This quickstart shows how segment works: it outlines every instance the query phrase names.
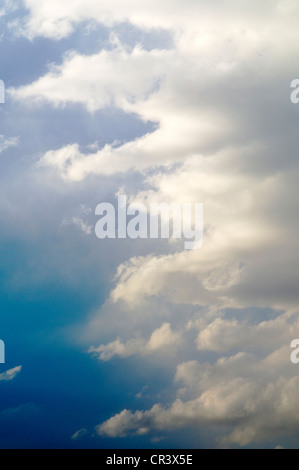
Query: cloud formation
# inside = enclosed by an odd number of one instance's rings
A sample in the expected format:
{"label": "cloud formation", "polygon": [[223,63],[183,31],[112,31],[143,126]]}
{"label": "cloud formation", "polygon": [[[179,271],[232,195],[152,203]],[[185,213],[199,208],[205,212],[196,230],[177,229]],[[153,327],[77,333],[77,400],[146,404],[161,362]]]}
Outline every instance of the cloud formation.
{"label": "cloud formation", "polygon": [[[275,370],[271,370],[271,366],[275,368],[275,360],[271,355],[260,361],[254,356],[243,353],[239,353],[234,356],[222,357],[213,365],[192,361],[177,365],[176,380],[184,385],[184,393],[197,393],[197,397],[186,400],[178,398],[167,408],[159,404],[154,405],[149,411],[134,411],[124,410],[103,423],[97,427],[98,434],[113,437],[119,436],[123,437],[131,433],[137,434],[160,430],[174,430],[180,428],[187,428],[222,427],[226,433],[219,436],[219,445],[223,447],[236,445],[243,446],[275,437],[281,433],[282,428],[291,432],[298,428],[299,416],[296,412],[296,389],[298,385],[298,377],[280,377],[277,381],[275,377]],[[288,350],[281,350],[279,355],[287,359]]]}
{"label": "cloud formation", "polygon": [[5,151],[9,148],[12,147],[17,146],[19,141],[17,137],[9,138],[5,138],[5,136],[1,135],[0,136],[0,154]]}
{"label": "cloud formation", "polygon": [[[168,49],[124,44],[116,34],[110,35],[110,42],[98,51],[89,55],[73,50],[65,54],[59,64],[52,64],[46,73],[33,82],[7,90],[11,97],[23,106],[68,107],[79,105],[91,114],[113,107],[146,122],[156,123],[153,131],[124,143],[105,144],[100,148],[83,149],[76,140],[49,149],[40,156],[36,170],[44,179],[51,172],[58,187],[67,188],[88,185],[89,177],[130,178],[137,173],[140,180],[128,196],[147,205],[153,202],[204,202],[205,231],[202,250],[188,252],[173,244],[161,247],[158,243],[135,256],[121,257],[108,300],[95,316],[90,327],[98,326],[100,346],[88,350],[105,362],[116,356],[128,360],[133,356],[148,362],[155,352],[172,351],[172,355],[160,354],[158,362],[166,366],[176,360],[170,394],[176,393],[176,399],[159,403],[153,398],[154,405],[148,410],[123,410],[97,426],[98,435],[114,437],[193,427],[224,430],[214,438],[222,446],[245,446],[299,430],[299,417],[296,404],[297,370],[289,359],[289,341],[298,335],[298,287],[299,277],[297,197],[298,168],[297,145],[298,109],[290,101],[290,81],[297,73],[294,63],[299,35],[296,20],[299,5],[293,0],[259,2],[230,0],[210,2],[136,1],[123,2],[112,0],[109,5],[91,0],[58,1],[25,0],[28,16],[22,26],[22,34],[31,39],[41,36],[55,40],[69,37],[82,22],[91,20],[110,28],[125,22],[142,30],[164,28],[171,34],[172,44]],[[63,224],[74,224],[88,236],[92,232],[82,215],[64,219]],[[83,434],[79,430],[74,439]]]}
{"label": "cloud formation", "polygon": [[114,341],[106,345],[102,345],[98,347],[91,347],[89,350],[90,353],[98,355],[100,360],[107,361],[116,356],[124,358],[132,356],[136,354],[143,356],[159,351],[168,350],[172,347],[178,346],[180,342],[180,333],[176,332],[173,332],[169,323],[163,323],[163,325],[152,333],[148,341],[143,338],[137,338],[131,339],[123,344],[119,338]]}
{"label": "cloud formation", "polygon": [[6,371],[0,374],[0,381],[10,381],[14,379],[20,372],[22,368],[22,366],[18,366],[18,367],[13,368]]}

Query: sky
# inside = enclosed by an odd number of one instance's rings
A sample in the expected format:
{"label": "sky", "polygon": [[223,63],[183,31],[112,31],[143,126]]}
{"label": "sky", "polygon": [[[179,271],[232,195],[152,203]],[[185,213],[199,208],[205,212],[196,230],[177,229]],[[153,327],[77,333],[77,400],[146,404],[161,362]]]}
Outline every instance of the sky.
{"label": "sky", "polygon": [[[2,0],[0,11],[0,78],[5,82],[5,103],[0,104],[0,338],[5,342],[5,363],[0,364],[0,448],[154,448],[297,448],[299,435],[299,364],[292,364],[290,342],[299,337],[298,285],[299,280],[298,219],[298,139],[299,105],[291,102],[291,82],[298,77],[298,0],[184,0],[98,0]],[[201,249],[185,250],[183,240],[151,239],[98,239],[95,233],[97,205],[104,202],[116,205],[117,195],[126,195],[130,203],[204,204],[204,235]]]}

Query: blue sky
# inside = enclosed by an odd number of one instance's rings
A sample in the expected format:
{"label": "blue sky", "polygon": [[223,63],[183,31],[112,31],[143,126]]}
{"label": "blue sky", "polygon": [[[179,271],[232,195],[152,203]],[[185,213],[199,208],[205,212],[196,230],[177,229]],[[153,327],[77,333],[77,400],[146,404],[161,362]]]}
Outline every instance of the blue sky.
{"label": "blue sky", "polygon": [[[203,1],[138,0],[84,1],[6,0],[0,10],[0,77],[6,85],[6,103],[0,105],[0,224],[0,337],[6,345],[6,364],[0,364],[0,448],[133,448],[296,447],[299,425],[296,391],[299,385],[296,366],[290,362],[290,341],[298,336],[299,320],[298,303],[297,130],[299,108],[290,101],[290,81],[296,77],[297,4],[294,0],[245,1],[241,11],[237,0],[214,1],[213,6]],[[183,250],[183,244],[159,240],[98,240],[95,235],[95,207],[101,202],[116,202],[116,194],[125,194],[131,202],[204,203],[204,243],[200,250]]]}

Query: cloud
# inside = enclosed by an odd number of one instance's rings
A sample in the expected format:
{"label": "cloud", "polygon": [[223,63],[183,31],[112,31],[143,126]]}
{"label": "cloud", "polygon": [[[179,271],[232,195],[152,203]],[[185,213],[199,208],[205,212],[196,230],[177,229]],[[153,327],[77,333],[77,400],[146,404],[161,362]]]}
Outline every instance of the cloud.
{"label": "cloud", "polygon": [[[129,306],[150,298],[163,296],[175,303],[183,302],[204,305],[220,305],[230,307],[250,307],[254,298],[254,306],[282,309],[296,308],[298,300],[297,290],[299,258],[296,254],[298,224],[294,217],[295,211],[295,202],[294,198],[296,182],[294,176],[297,171],[286,168],[275,169],[272,174],[270,166],[266,175],[258,169],[253,172],[245,172],[234,152],[226,149],[211,157],[187,159],[182,166],[169,174],[157,173],[146,180],[152,189],[147,191],[142,191],[135,199],[147,205],[153,202],[204,202],[204,243],[201,249],[188,252],[180,250],[173,254],[134,257],[119,266],[116,278],[116,285],[111,294],[112,301],[125,301]],[[250,151],[248,156],[254,154]]]}
{"label": "cloud", "polygon": [[[189,332],[198,333],[195,342],[203,357],[203,351],[208,350],[217,353],[218,359],[204,362],[192,359],[177,365],[174,381],[177,391],[177,397],[171,405],[166,406],[157,402],[151,409],[134,411],[126,409],[95,427],[99,436],[120,437],[144,434],[152,434],[158,431],[166,432],[181,429],[217,429],[214,445],[222,447],[246,446],[262,442],[284,434],[295,432],[299,424],[299,415],[295,412],[296,388],[298,384],[297,370],[290,361],[290,353],[289,340],[299,328],[299,312],[290,311],[283,314],[276,312],[276,318],[265,319],[262,314],[257,321],[253,321],[249,311],[247,322],[243,317],[241,308],[233,318],[226,318],[225,312],[217,310],[198,313],[187,323],[184,334],[181,332],[181,343],[186,353],[192,357],[192,342],[188,336]],[[122,355],[125,351],[130,355],[129,348],[133,343],[128,342],[118,354]],[[133,352],[141,354],[145,344],[141,342]],[[160,362],[165,364],[165,356],[160,356]],[[230,355],[229,351],[239,351]],[[118,355],[115,348],[112,353]],[[103,353],[104,347],[99,352]]]}
{"label": "cloud", "polygon": [[18,367],[13,368],[4,372],[0,374],[0,381],[10,381],[14,379],[20,372],[22,368],[22,366],[18,366]]}
{"label": "cloud", "polygon": [[91,209],[83,204],[82,203],[77,211],[77,215],[68,218],[64,218],[62,222],[61,221],[61,226],[74,226],[76,227],[86,235],[91,235],[94,229],[93,228],[86,219],[90,214],[91,213]]}
{"label": "cloud", "polygon": [[186,0],[184,6],[176,1],[175,6],[171,0],[165,0],[162,4],[156,0],[141,3],[136,0],[129,0],[125,5],[119,0],[111,0],[109,7],[105,4],[88,0],[84,2],[78,0],[70,5],[66,0],[55,0],[50,4],[45,0],[25,0],[25,6],[30,11],[23,32],[27,37],[43,36],[58,40],[71,34],[76,26],[83,21],[93,20],[108,26],[127,21],[139,27],[147,29],[154,28],[169,28],[177,30],[187,26],[192,30],[200,29],[204,26],[210,25],[212,21],[220,23],[224,21],[238,25],[238,20],[244,19],[244,11],[246,11],[246,20],[255,22],[259,25],[271,17],[281,15],[280,20],[284,21],[284,15],[294,14],[298,9],[293,0],[273,1],[267,0],[261,5],[257,0],[251,1],[245,0],[242,10],[236,0],[215,1],[212,5],[208,5],[203,1]]}
{"label": "cloud", "polygon": [[116,356],[123,358],[127,358],[136,354],[143,356],[159,351],[168,350],[179,345],[181,340],[179,332],[173,332],[169,323],[164,323],[161,327],[155,330],[147,341],[143,338],[133,338],[124,343],[118,338],[114,341],[111,342],[106,345],[102,345],[96,348],[92,346],[89,350],[90,353],[98,355],[100,360],[107,361]]}
{"label": "cloud", "polygon": [[233,445],[244,446],[262,441],[281,434],[283,430],[295,430],[298,426],[299,416],[296,412],[296,387],[298,387],[298,377],[280,377],[278,381],[274,380],[271,372],[264,370],[253,356],[238,353],[236,356],[224,357],[213,365],[201,364],[196,361],[180,364],[177,369],[176,380],[181,382],[195,394],[196,387],[198,395],[194,398],[184,401],[178,397],[168,408],[156,403],[149,411],[132,411],[124,410],[98,426],[96,431],[100,436],[123,437],[131,433],[138,434],[140,429],[149,431],[174,430],[180,428],[192,428],[215,427],[223,426],[226,434],[219,437],[220,446],[224,447]]}
{"label": "cloud", "polygon": [[[213,351],[217,358],[204,361],[192,359],[178,364],[174,378],[174,383],[177,389],[177,397],[171,405],[155,404],[151,409],[134,411],[126,409],[97,426],[96,430],[99,436],[122,437],[143,433],[151,435],[159,430],[164,432],[182,429],[215,429],[214,445],[222,447],[246,446],[273,439],[279,436],[295,432],[299,424],[299,415],[295,412],[296,388],[298,384],[297,370],[290,361],[290,340],[299,327],[299,314],[295,310],[284,313],[276,312],[276,318],[265,319],[262,314],[255,322],[249,312],[247,321],[242,317],[243,309],[239,310],[234,317],[226,318],[225,312],[211,309],[205,313],[202,311],[194,315],[192,320],[187,323],[185,330],[181,334],[181,342],[184,353],[193,356],[189,332],[195,333],[195,343],[200,352],[200,357],[204,358],[204,350]],[[166,365],[165,356],[160,356],[160,362]]]}
{"label": "cloud", "polygon": [[86,436],[88,433],[88,431],[84,428],[81,429],[74,433],[71,437],[72,440],[79,440]]}
{"label": "cloud", "polygon": [[[171,16],[175,16],[182,24],[179,35],[174,33],[174,46],[168,50],[145,50],[139,45],[130,51],[118,41],[114,41],[114,47],[91,55],[81,55],[74,51],[66,55],[61,65],[53,65],[48,74],[28,85],[7,91],[18,100],[45,101],[57,105],[80,103],[91,111],[112,105],[119,107],[129,113],[134,113],[143,120],[157,122],[158,128],[155,132],[117,148],[107,146],[95,153],[82,153],[74,142],[65,147],[47,152],[42,160],[45,165],[55,168],[63,178],[78,181],[90,174],[110,175],[131,170],[141,171],[148,168],[184,162],[188,157],[206,155],[229,144],[232,148],[238,146],[237,154],[252,142],[258,143],[262,128],[259,120],[254,120],[253,97],[260,101],[261,117],[266,114],[264,122],[275,113],[276,101],[271,102],[271,98],[277,96],[276,81],[269,84],[268,77],[273,75],[288,80],[294,62],[282,57],[276,37],[284,37],[291,57],[294,46],[283,26],[276,16],[276,10],[271,8],[262,12],[251,6],[249,12],[256,20],[256,14],[267,13],[267,32],[257,26],[253,27],[248,16],[240,15],[238,8],[234,12],[236,16],[229,21],[226,15],[220,16],[221,5],[217,2],[218,15],[212,7],[206,8],[202,3],[198,5],[190,1],[190,9],[179,16],[180,5],[165,4]],[[78,21],[87,6],[77,2],[75,7],[57,6],[57,11],[43,4],[43,8],[34,1],[29,3],[33,17],[47,14],[47,24],[59,12],[70,21],[73,12]],[[122,8],[117,2],[108,10],[117,15]],[[197,27],[190,25],[197,11]],[[96,19],[96,9],[103,7],[90,7]],[[124,12],[130,19],[130,6]],[[247,69],[246,75],[242,67],[245,61]],[[235,6],[235,2],[228,2],[228,7]],[[204,10],[209,20],[200,14]],[[155,12],[155,19],[163,17]],[[284,65],[283,70],[279,65],[283,59]],[[267,51],[266,60],[261,53]],[[149,2],[153,14],[153,2]],[[271,144],[266,137],[266,145]]]}
{"label": "cloud", "polygon": [[71,217],[73,218],[63,220],[61,225],[63,226],[66,225],[73,225],[79,228],[84,234],[89,235],[92,233],[93,229],[93,227],[87,224],[86,223],[85,221],[78,217]]}
{"label": "cloud", "polygon": [[19,406],[10,408],[7,408],[1,411],[0,416],[1,420],[6,419],[10,421],[10,422],[14,419],[18,419],[23,417],[27,417],[31,418],[36,416],[41,413],[40,412],[40,407],[32,403],[26,403],[28,404],[23,404]]}
{"label": "cloud", "polygon": [[[256,11],[253,16],[267,13],[267,29],[252,24],[249,17],[242,14],[236,9],[230,23],[226,15],[215,14],[213,7],[203,8],[213,19],[202,19],[203,25],[192,30],[189,23],[189,13],[180,34],[174,35],[174,46],[168,50],[145,50],[139,45],[130,50],[115,40],[112,49],[104,49],[93,55],[83,55],[73,51],[65,55],[61,65],[52,65],[48,73],[31,84],[7,91],[17,100],[48,102],[56,106],[80,103],[92,112],[111,105],[116,106],[128,113],[133,113],[143,120],[157,123],[156,131],[117,147],[106,145],[96,152],[83,153],[76,142],[54,150],[49,150],[41,159],[41,164],[48,168],[55,169],[62,178],[73,181],[79,181],[91,174],[111,176],[133,170],[142,171],[163,165],[182,164],[195,159],[206,159],[219,160],[219,150],[226,151],[226,171],[225,178],[219,173],[213,181],[210,174],[211,191],[221,181],[219,188],[230,183],[228,169],[244,170],[252,176],[250,183],[254,185],[261,169],[276,172],[278,164],[283,165],[278,153],[283,150],[287,155],[283,163],[286,169],[293,160],[290,146],[293,139],[294,123],[281,126],[274,116],[283,113],[285,124],[290,111],[289,92],[289,77],[295,73],[292,57],[295,52],[294,42],[288,34],[291,29],[295,38],[298,32],[290,17],[281,13],[283,20],[290,22],[286,28],[278,14],[281,3],[277,3],[273,10],[268,3],[265,11]],[[41,8],[33,1],[31,11],[43,15],[49,9],[52,13],[52,7]],[[282,53],[278,37],[282,37],[288,51],[287,55]],[[70,19],[73,9],[63,7],[64,14]],[[74,10],[83,8],[78,1]],[[249,15],[256,9],[252,6],[249,10]],[[228,6],[236,6],[234,2],[228,2]],[[269,76],[276,77],[270,82]],[[179,17],[182,22],[185,15]],[[192,3],[192,8],[198,8]]]}
{"label": "cloud", "polygon": [[4,0],[2,8],[0,10],[0,17],[5,15],[17,9],[18,7],[18,5],[16,5],[16,2],[12,0]]}
{"label": "cloud", "polygon": [[[8,91],[13,98],[29,108],[38,104],[42,107],[82,105],[92,114],[97,110],[115,107],[146,122],[156,123],[154,131],[123,143],[83,149],[76,140],[47,149],[41,157],[36,171],[42,179],[51,174],[57,187],[65,189],[88,186],[90,176],[104,176],[113,185],[117,178],[128,178],[128,196],[146,204],[153,202],[203,202],[205,230],[203,248],[189,252],[181,251],[181,245],[159,245],[159,241],[133,255],[129,251],[121,254],[109,298],[89,326],[101,346],[88,350],[105,362],[115,357],[127,358],[137,355],[141,361],[159,352],[159,366],[167,368],[178,359],[166,354],[179,344],[182,355],[176,365],[173,384],[169,384],[169,396],[178,395],[147,410],[124,410],[97,426],[98,435],[112,437],[188,428],[212,429],[222,446],[244,446],[298,431],[299,419],[296,402],[297,370],[289,359],[289,344],[298,329],[298,290],[299,274],[297,198],[298,172],[297,144],[298,110],[290,101],[290,80],[297,75],[294,59],[299,35],[296,21],[299,5],[293,0],[240,3],[236,0],[208,2],[189,0],[183,3],[170,1],[130,2],[111,1],[109,5],[91,0],[69,2],[26,0],[28,15],[22,32],[29,38],[40,36],[58,40],[69,36],[82,21],[92,20],[110,27],[125,22],[148,31],[152,28],[168,28],[173,41],[169,49],[146,48],[141,44],[130,48],[115,36],[98,52],[88,55],[73,51],[64,55],[60,65],[51,65],[47,73],[32,83]],[[64,219],[64,224],[72,223],[88,235],[92,231],[83,213]],[[132,190],[132,172],[139,172],[140,187],[135,181]]]}
{"label": "cloud", "polygon": [[119,43],[111,50],[102,49],[99,53],[91,55],[81,55],[74,51],[67,53],[61,65],[51,64],[49,73],[29,85],[14,89],[6,90],[14,99],[32,101],[47,101],[57,106],[69,103],[79,103],[85,105],[90,112],[113,105],[120,107],[124,107],[134,101],[142,99],[151,91],[165,69],[165,58],[172,53],[158,50],[146,51],[137,45],[130,53]]}
{"label": "cloud", "polygon": [[[230,320],[217,317],[210,323],[204,325],[205,321],[200,321],[198,325],[199,333],[197,339],[197,346],[199,350],[226,352],[230,350],[242,350],[251,351],[266,350],[270,351],[278,347],[283,343],[288,344],[288,340],[292,337],[293,332],[298,330],[299,326],[297,315],[293,317],[292,321],[287,313],[286,315],[280,315],[276,318],[272,320],[262,321],[255,325],[251,325],[247,322],[235,318]],[[281,360],[276,357],[277,363]]]}
{"label": "cloud", "polygon": [[1,135],[0,136],[0,154],[8,149],[8,148],[13,147],[18,145],[19,141],[20,140],[16,137],[10,138],[5,138],[5,136]]}

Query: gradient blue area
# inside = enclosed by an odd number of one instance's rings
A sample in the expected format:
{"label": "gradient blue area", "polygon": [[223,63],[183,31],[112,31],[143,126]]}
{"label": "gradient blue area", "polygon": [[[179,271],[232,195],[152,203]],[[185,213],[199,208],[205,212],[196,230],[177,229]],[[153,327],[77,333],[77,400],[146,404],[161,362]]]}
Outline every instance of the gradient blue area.
{"label": "gradient blue area", "polygon": [[[90,429],[130,403],[134,406],[136,399],[132,391],[132,381],[138,393],[148,378],[144,374],[138,375],[138,364],[114,368],[93,358],[87,353],[88,345],[79,344],[68,332],[70,328],[78,328],[87,320],[89,312],[99,308],[108,294],[110,279],[116,266],[104,246],[100,248],[95,238],[88,239],[70,227],[61,228],[61,223],[83,200],[93,207],[104,197],[111,197],[111,188],[105,179],[90,180],[90,189],[78,188],[57,196],[37,181],[31,181],[26,172],[45,151],[77,142],[84,152],[89,144],[96,142],[100,146],[117,141],[119,145],[153,130],[156,124],[143,122],[136,117],[112,108],[90,114],[81,106],[75,105],[56,109],[46,105],[27,106],[13,102],[7,97],[6,103],[0,107],[0,134],[8,138],[18,137],[18,145],[11,147],[0,155],[1,170],[0,239],[0,336],[6,345],[6,364],[0,364],[0,373],[21,365],[23,370],[14,380],[0,383],[0,448],[128,447],[127,440],[100,439],[89,434],[79,441],[72,441],[71,437],[80,427]],[[97,26],[88,32],[84,23],[69,38],[58,41],[37,38],[33,41],[14,36],[9,27],[9,22],[23,17],[25,10],[19,9],[0,19],[3,36],[0,52],[0,76],[5,82],[7,88],[28,84],[47,72],[50,63],[61,63],[65,52],[74,49],[83,54],[92,54],[108,44],[109,33],[106,28]],[[137,30],[120,25],[117,33],[126,36],[127,43],[133,47],[141,38]],[[134,439],[133,446],[144,447],[145,439]],[[156,42],[170,40],[164,34],[157,33]],[[150,43],[151,37],[144,33],[142,39],[145,45]],[[153,380],[155,372],[149,371]]]}

